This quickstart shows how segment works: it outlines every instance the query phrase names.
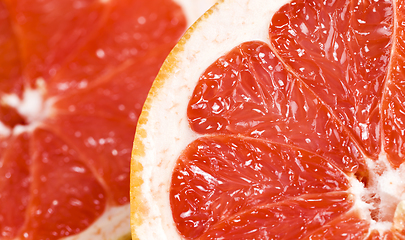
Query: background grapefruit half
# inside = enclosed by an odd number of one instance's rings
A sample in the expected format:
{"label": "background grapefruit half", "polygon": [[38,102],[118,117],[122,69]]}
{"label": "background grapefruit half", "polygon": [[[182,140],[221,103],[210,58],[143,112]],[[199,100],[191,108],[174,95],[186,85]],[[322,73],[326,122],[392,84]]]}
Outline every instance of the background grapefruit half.
{"label": "background grapefruit half", "polygon": [[5,0],[0,2],[0,239],[107,239],[130,238],[129,176],[130,170],[130,156],[136,123],[150,86],[166,56],[184,32],[189,24],[211,5],[209,1],[131,0]]}

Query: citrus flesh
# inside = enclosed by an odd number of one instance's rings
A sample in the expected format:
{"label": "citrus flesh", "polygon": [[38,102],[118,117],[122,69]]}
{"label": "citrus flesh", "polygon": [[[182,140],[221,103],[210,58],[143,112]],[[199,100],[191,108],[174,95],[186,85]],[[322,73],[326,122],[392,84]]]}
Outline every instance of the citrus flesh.
{"label": "citrus flesh", "polygon": [[178,44],[169,56],[155,81],[140,118],[134,145],[131,181],[132,202],[141,203],[133,213],[133,235],[146,240],[157,236],[161,239],[405,239],[404,180],[403,83],[403,18],[405,11],[402,1],[258,1],[224,1],[217,4],[200,19]]}
{"label": "citrus flesh", "polygon": [[[167,0],[138,1],[128,0],[95,1],[91,0],[79,1],[11,1],[5,0],[0,2],[0,101],[0,239],[58,239],[68,237],[72,239],[117,239],[121,237],[130,238],[129,178],[131,145],[138,117],[150,86],[166,56],[184,32],[192,17],[196,18],[201,6],[194,9],[189,1],[184,9],[177,3]],[[195,2],[208,7],[208,1]],[[185,8],[195,12],[185,14]]]}

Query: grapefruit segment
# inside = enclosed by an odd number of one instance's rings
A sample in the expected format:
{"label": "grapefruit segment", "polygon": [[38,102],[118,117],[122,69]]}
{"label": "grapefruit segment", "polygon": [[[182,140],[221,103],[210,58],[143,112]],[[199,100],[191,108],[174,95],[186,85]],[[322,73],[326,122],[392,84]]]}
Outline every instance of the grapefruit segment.
{"label": "grapefruit segment", "polygon": [[61,67],[61,63],[71,54],[77,52],[77,48],[87,42],[90,34],[102,26],[103,15],[105,15],[106,5],[97,0],[73,1],[60,0],[32,1],[13,1],[5,0],[8,10],[11,16],[11,20],[13,31],[18,42],[19,56],[24,69],[24,74],[32,84],[39,77],[46,80],[55,75],[56,71]]}
{"label": "grapefruit segment", "polygon": [[369,224],[365,221],[357,217],[355,213],[351,212],[340,216],[325,224],[321,227],[315,231],[310,233],[301,239],[312,240],[335,239],[337,240],[356,239],[364,239],[368,232]]}
{"label": "grapefruit segment", "polygon": [[[277,203],[293,198],[307,194],[314,196],[323,196],[322,193],[346,190],[350,187],[345,175],[337,168],[329,164],[328,161],[305,151],[287,146],[249,138],[241,138],[217,136],[202,138],[193,142],[182,155],[173,172],[172,183],[170,195],[173,216],[179,230],[183,236],[193,239],[200,236],[204,232],[210,232],[211,227],[245,211],[255,211],[258,206],[263,206],[264,212],[275,214],[267,205],[278,206]],[[352,204],[346,203],[347,207],[339,206],[337,202],[335,208],[344,210]],[[252,223],[253,228],[259,227]],[[259,229],[259,235],[264,233]],[[230,234],[229,239],[234,239]],[[280,220],[272,219],[276,222]]]}
{"label": "grapefruit segment", "polygon": [[[127,190],[129,187],[129,165],[131,148],[130,141],[131,137],[127,132],[131,129],[135,129],[135,124],[115,119],[101,118],[98,116],[75,114],[73,115],[61,115],[53,119],[52,126],[53,131],[59,135],[63,136],[63,140],[68,143],[85,158],[88,165],[107,189],[107,192],[111,194],[112,202],[109,204],[117,205],[126,204],[129,200],[129,193]],[[115,162],[111,167],[111,161]],[[102,125],[104,130],[100,131]]]}
{"label": "grapefruit segment", "polygon": [[[157,62],[163,61],[163,56],[153,56],[157,54],[150,54],[144,60],[140,59],[122,67],[115,71],[101,78],[94,82],[87,84],[72,94],[68,94],[56,98],[53,107],[59,112],[67,114],[99,116],[105,118],[112,118],[129,123],[136,124],[142,108],[142,104],[153,81],[154,75],[158,70],[160,66]],[[137,94],[132,93],[137,90]],[[126,97],[131,94],[131,98]]]}
{"label": "grapefruit segment", "polygon": [[[104,4],[108,7],[110,12],[101,29],[91,36],[84,46],[75,51],[73,55],[66,59],[61,69],[52,80],[49,86],[49,90],[50,94],[61,93],[71,90],[79,89],[84,85],[91,85],[93,81],[97,81],[105,75],[118,70],[124,65],[129,65],[134,62],[141,67],[144,62],[148,64],[152,61],[147,57],[153,57],[155,66],[160,66],[165,57],[181,35],[186,27],[186,20],[180,7],[172,2],[165,0],[153,0],[146,3],[130,0],[124,0],[120,1],[106,1]],[[151,82],[146,86],[150,86]]]}
{"label": "grapefruit segment", "polygon": [[78,152],[67,143],[59,138],[51,132],[39,128],[35,130],[31,139],[32,157],[30,197],[25,223],[21,231],[20,237],[26,239],[44,239],[51,238],[55,239],[78,233],[85,229],[103,213],[108,200],[106,191],[86,164],[86,159],[82,158]]}
{"label": "grapefruit segment", "polygon": [[[30,165],[32,161],[30,154],[29,137],[27,134],[22,134],[16,137],[0,140],[1,150],[0,156],[3,159],[0,163],[0,175],[3,180],[0,183],[0,206],[7,206],[7,208],[0,208],[0,232],[2,238],[11,239],[15,238],[19,234],[19,230],[24,223],[26,210],[30,200]],[[8,210],[13,208],[13,211]]]}
{"label": "grapefruit segment", "polygon": [[270,28],[270,36],[272,45],[283,60],[292,70],[319,99],[327,105],[333,115],[335,115],[353,136],[358,144],[369,157],[377,159],[381,146],[379,128],[380,113],[378,109],[381,99],[391,52],[391,41],[393,14],[392,1],[362,1],[358,2],[346,1],[292,1],[274,15]]}
{"label": "grapefruit segment", "polygon": [[18,52],[18,45],[15,38],[14,33],[10,24],[10,16],[8,12],[4,3],[0,1],[0,49],[1,53],[0,62],[1,66],[3,66],[0,70],[0,94],[5,93],[15,92],[20,93],[22,88],[21,69],[21,64]]}
{"label": "grapefruit segment", "polygon": [[362,166],[362,157],[360,151],[350,136],[333,116],[327,107],[292,74],[288,70],[276,56],[267,44],[260,42],[248,42],[236,47],[207,68],[200,78],[190,100],[187,112],[191,127],[195,131],[201,134],[214,133],[241,134],[257,138],[263,138],[300,147],[317,154],[328,157],[340,168],[350,172],[365,171]]}
{"label": "grapefruit segment", "polygon": [[404,49],[405,27],[403,26],[405,7],[401,1],[398,1],[395,11],[395,15],[397,19],[397,24],[395,24],[394,31],[395,36],[393,46],[390,66],[387,77],[386,89],[382,105],[382,114],[384,121],[382,122],[383,134],[384,150],[387,154],[392,164],[397,167],[404,162],[405,146],[405,134],[403,130],[405,126],[404,119],[405,119],[404,106],[405,97],[403,80],[405,76],[404,65],[404,58],[405,54]]}
{"label": "grapefruit segment", "polygon": [[213,239],[217,238],[232,239],[301,239],[307,235],[311,235],[312,231],[326,224],[333,219],[338,217],[348,211],[352,205],[350,198],[347,193],[339,192],[331,194],[324,194],[313,196],[303,196],[295,199],[291,199],[277,203],[263,206],[258,206],[254,209],[234,215],[231,219],[225,219],[208,230],[200,239]]}

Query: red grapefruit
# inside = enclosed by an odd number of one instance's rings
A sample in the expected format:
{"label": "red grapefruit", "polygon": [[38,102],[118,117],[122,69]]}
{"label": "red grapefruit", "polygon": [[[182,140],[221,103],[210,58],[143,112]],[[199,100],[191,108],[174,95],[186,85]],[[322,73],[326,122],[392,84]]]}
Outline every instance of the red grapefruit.
{"label": "red grapefruit", "polygon": [[153,85],[140,118],[134,144],[131,183],[133,210],[133,235],[143,239],[399,239],[405,239],[405,182],[403,178],[405,171],[404,92],[403,49],[405,7],[402,1],[303,0],[281,1],[251,0],[232,1],[224,0],[207,12],[186,34],[167,59]]}

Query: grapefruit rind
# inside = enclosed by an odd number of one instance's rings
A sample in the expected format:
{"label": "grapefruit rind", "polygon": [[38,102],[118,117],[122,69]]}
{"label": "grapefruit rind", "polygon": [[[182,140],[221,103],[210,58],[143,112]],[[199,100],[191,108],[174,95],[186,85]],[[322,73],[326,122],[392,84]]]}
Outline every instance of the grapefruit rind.
{"label": "grapefruit rind", "polygon": [[184,0],[175,0],[173,1],[180,5],[183,10],[189,26],[194,23],[197,19],[199,17],[213,5],[216,1],[214,0],[200,0],[196,1]]}
{"label": "grapefruit rind", "polygon": [[[169,193],[172,173],[178,157],[185,147],[200,136],[190,129],[187,118],[187,105],[196,84],[200,76],[207,67],[219,57],[243,42],[255,40],[269,42],[268,29],[271,18],[278,9],[290,1],[268,1],[264,0],[245,2],[223,0],[218,2],[209,10],[190,28],[168,56],[154,82],[144,106],[138,122],[132,155],[131,172],[131,225],[133,239],[181,239],[172,217],[169,198]],[[229,29],[239,29],[236,31],[229,31]]]}

